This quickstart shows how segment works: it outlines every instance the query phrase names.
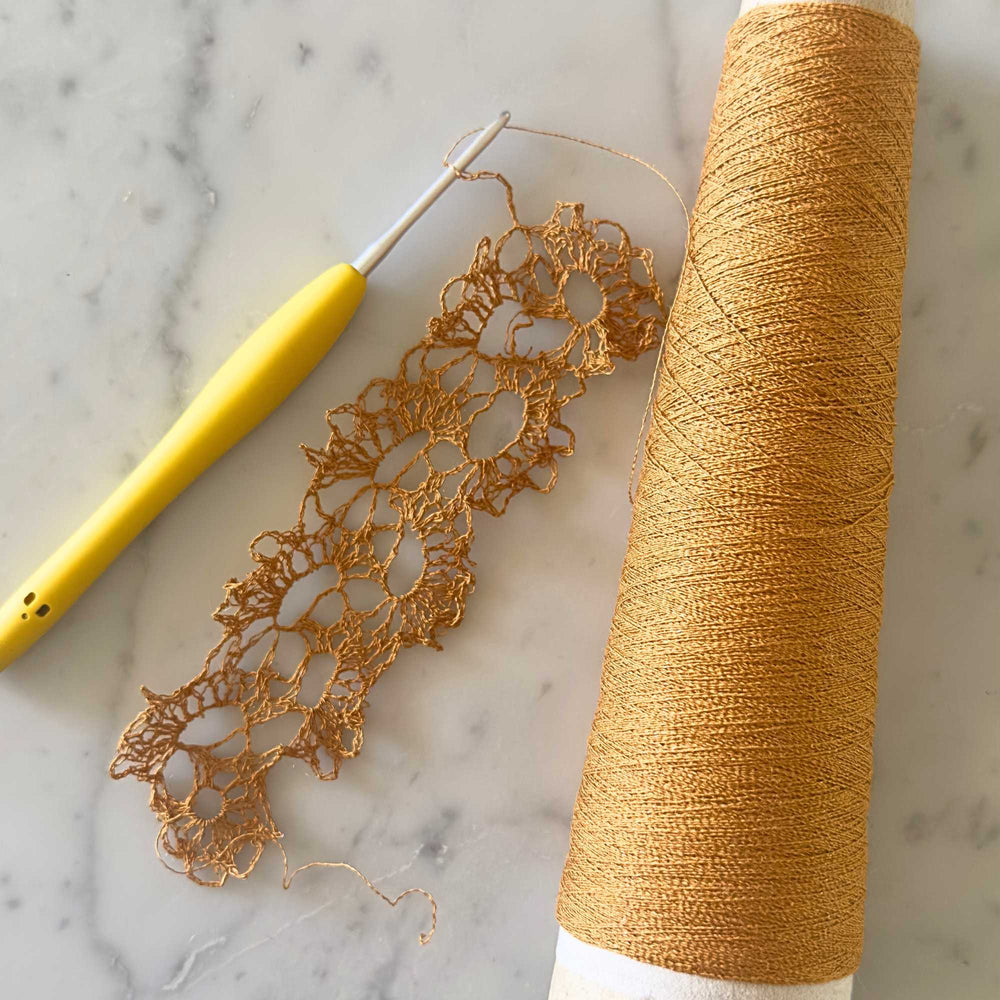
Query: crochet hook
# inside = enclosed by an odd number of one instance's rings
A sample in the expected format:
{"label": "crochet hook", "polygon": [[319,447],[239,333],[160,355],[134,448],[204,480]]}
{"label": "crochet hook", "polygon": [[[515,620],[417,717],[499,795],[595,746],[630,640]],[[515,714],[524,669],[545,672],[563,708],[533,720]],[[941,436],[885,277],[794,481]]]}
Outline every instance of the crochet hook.
{"label": "crochet hook", "polygon": [[311,282],[260,326],[218,370],[155,447],[85,523],[16,590],[0,609],[0,670],[7,666],[50,629],[132,540],[196,478],[270,414],[295,389],[326,354],[350,320],[364,296],[367,276],[409,229],[506,125],[510,115],[505,111],[464,150],[385,233],[362,252],[352,264],[338,263]]}

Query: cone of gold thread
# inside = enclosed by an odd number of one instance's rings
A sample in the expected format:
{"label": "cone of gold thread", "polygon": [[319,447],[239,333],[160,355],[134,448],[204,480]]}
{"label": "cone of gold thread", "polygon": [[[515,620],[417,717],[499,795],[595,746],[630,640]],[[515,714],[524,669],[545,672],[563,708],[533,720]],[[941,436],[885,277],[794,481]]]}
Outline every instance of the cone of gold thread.
{"label": "cone of gold thread", "polygon": [[866,833],[888,499],[892,481],[892,434],[918,54],[915,35],[895,19],[859,7],[836,4],[762,6],[740,17],[730,34],[691,229],[689,251],[669,326],[623,570],[558,902],[559,924],[575,938],[643,961],[700,976],[779,984],[822,982],[853,973],[860,959],[867,850]]}

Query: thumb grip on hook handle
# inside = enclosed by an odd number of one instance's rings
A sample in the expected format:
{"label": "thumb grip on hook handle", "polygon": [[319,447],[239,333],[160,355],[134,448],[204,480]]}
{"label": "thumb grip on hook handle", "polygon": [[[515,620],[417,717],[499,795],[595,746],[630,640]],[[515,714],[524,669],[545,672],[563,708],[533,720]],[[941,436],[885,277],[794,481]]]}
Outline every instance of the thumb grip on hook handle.
{"label": "thumb grip on hook handle", "polygon": [[136,536],[197,477],[275,409],[321,360],[350,320],[364,295],[366,279],[349,265],[340,263],[315,279],[260,326],[219,369],[157,445],[87,521],[7,599],[0,609],[0,671],[24,652],[54,624]]}

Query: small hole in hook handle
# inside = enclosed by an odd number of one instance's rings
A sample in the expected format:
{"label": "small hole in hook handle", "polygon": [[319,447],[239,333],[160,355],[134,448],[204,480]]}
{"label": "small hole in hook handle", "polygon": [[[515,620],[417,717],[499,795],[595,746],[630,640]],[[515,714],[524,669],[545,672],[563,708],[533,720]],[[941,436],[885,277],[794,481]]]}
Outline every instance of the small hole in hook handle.
{"label": "small hole in hook handle", "polygon": [[36,596],[34,592],[30,592],[23,597],[23,602],[26,606],[31,604],[35,599]]}
{"label": "small hole in hook handle", "polygon": [[39,617],[43,617],[47,615],[51,609],[48,604],[43,604],[36,610],[35,614]]}

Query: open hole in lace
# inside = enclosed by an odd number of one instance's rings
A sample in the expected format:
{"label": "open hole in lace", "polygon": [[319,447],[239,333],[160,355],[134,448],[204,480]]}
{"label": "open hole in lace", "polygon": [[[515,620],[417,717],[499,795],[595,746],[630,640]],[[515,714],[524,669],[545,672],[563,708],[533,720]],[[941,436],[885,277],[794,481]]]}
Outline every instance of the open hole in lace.
{"label": "open hole in lace", "polygon": [[442,481],[439,490],[441,497],[446,500],[450,501],[460,496],[464,484],[469,476],[468,470],[464,468],[458,468],[453,472],[449,473]]}
{"label": "open hole in lace", "polygon": [[293,631],[279,631],[272,643],[271,648],[272,652],[269,669],[284,679],[290,679],[294,674],[308,650],[305,640],[300,633]]}
{"label": "open hole in lace", "polygon": [[497,260],[502,270],[509,272],[514,271],[528,263],[533,251],[530,239],[523,230],[513,230],[499,244]]}
{"label": "open hole in lace", "polygon": [[427,446],[429,439],[429,432],[425,430],[419,430],[408,436],[388,451],[379,464],[374,477],[374,482],[378,485],[384,486],[393,484],[409,469],[416,463],[417,455]]}
{"label": "open hole in lace", "polygon": [[352,610],[362,612],[371,611],[378,607],[386,598],[385,592],[379,583],[368,577],[357,577],[347,581],[344,587],[344,593]]}
{"label": "open hole in lace", "polygon": [[489,407],[477,414],[472,421],[468,436],[467,451],[471,459],[478,460],[496,457],[504,452],[516,439],[524,422],[525,412],[525,400],[518,393],[505,391],[497,393]]}
{"label": "open hole in lace", "polygon": [[370,483],[368,479],[353,478],[337,480],[316,491],[315,498],[316,503],[321,512],[328,516],[332,516],[335,512],[354,498],[360,490],[364,489]]}
{"label": "open hole in lace", "polygon": [[462,384],[469,380],[476,363],[476,356],[474,352],[468,350],[461,359],[447,366],[434,370],[434,375],[441,390],[447,393],[452,393]]}
{"label": "open hole in lace", "polygon": [[244,792],[243,787],[236,784],[237,776],[235,772],[231,771],[220,770],[215,773],[212,782],[212,786],[222,792],[225,799],[231,800],[236,798]]}
{"label": "open hole in lace", "polygon": [[540,258],[535,264],[533,272],[538,291],[544,296],[554,299],[557,294],[557,288],[545,263]]}
{"label": "open hole in lace", "polygon": [[380,564],[385,565],[390,557],[392,549],[395,544],[398,537],[398,532],[390,528],[376,531],[372,541],[372,547],[375,559]]}
{"label": "open hole in lace", "polygon": [[376,499],[376,494],[371,488],[362,492],[354,501],[344,515],[343,526],[353,532],[359,531],[371,516],[373,505]]}
{"label": "open hole in lace", "polygon": [[375,494],[373,512],[371,516],[371,521],[374,526],[389,526],[397,524],[400,518],[400,514],[393,506],[391,502],[391,492],[387,490],[380,490]]}
{"label": "open hole in lace", "polygon": [[315,496],[308,496],[301,507],[300,514],[300,523],[304,534],[311,535],[317,534],[330,524],[330,516],[321,510]]}
{"label": "open hole in lace", "polygon": [[205,710],[203,714],[187,723],[180,736],[180,742],[193,746],[211,746],[217,744],[229,743],[233,736],[239,735],[235,732],[243,727],[244,719],[242,711],[234,705],[223,705]]}
{"label": "open hole in lace", "polygon": [[527,472],[528,477],[537,489],[541,491],[546,491],[554,484],[556,475],[555,469],[545,465],[537,465],[530,468]]}
{"label": "open hole in lace", "polygon": [[280,550],[279,544],[276,538],[270,533],[265,533],[254,540],[251,546],[251,551],[262,559],[269,560],[274,558]]}
{"label": "open hole in lace", "polygon": [[556,387],[558,402],[560,407],[571,400],[576,398],[584,393],[585,387],[582,379],[576,375],[571,374],[563,377],[558,381]]}
{"label": "open hole in lace", "polygon": [[261,847],[253,843],[246,843],[237,850],[233,858],[233,865],[237,871],[243,873],[247,872],[253,868],[260,854]]}
{"label": "open hole in lace", "polygon": [[326,417],[328,425],[332,431],[337,431],[344,436],[350,436],[354,430],[354,416],[349,412],[335,412],[331,410],[327,412]]}
{"label": "open hole in lace", "polygon": [[310,708],[316,706],[322,698],[327,685],[337,666],[336,657],[328,653],[315,653],[310,658],[305,668],[298,690],[297,699],[300,704]]}
{"label": "open hole in lace", "polygon": [[586,325],[598,317],[604,309],[604,296],[599,286],[590,276],[578,270],[570,272],[563,288],[563,299],[567,308],[580,325]]}
{"label": "open hole in lace", "polygon": [[204,820],[212,820],[219,816],[222,810],[223,802],[221,793],[213,787],[202,787],[196,794],[192,802],[192,810],[197,817]]}
{"label": "open hole in lace", "polygon": [[464,464],[465,458],[460,449],[450,441],[438,441],[427,455],[429,463],[434,470],[441,473],[445,473],[458,468]]}
{"label": "open hole in lace", "polygon": [[511,300],[503,300],[493,311],[480,331],[478,349],[480,353],[489,356],[510,356],[509,339],[514,326],[528,322],[529,318],[524,312],[520,302]]}
{"label": "open hole in lace", "polygon": [[[468,347],[429,347],[421,353],[417,352],[413,357],[420,361],[420,365],[425,371],[438,373],[455,370],[462,372],[466,371],[466,363],[471,355]],[[420,372],[418,367],[418,378]]]}
{"label": "open hole in lace", "polygon": [[540,353],[557,351],[561,350],[573,332],[572,326],[568,320],[545,317],[532,317],[530,324],[518,328],[514,333],[514,348],[518,356],[535,356]]}
{"label": "open hole in lace", "polygon": [[400,538],[398,548],[388,568],[387,579],[389,590],[397,597],[407,594],[420,577],[424,568],[424,550],[420,538],[408,526]]}
{"label": "open hole in lace", "polygon": [[567,454],[571,454],[573,443],[573,436],[568,428],[563,428],[555,425],[549,428],[547,436],[551,446]]}
{"label": "open hole in lace", "polygon": [[464,391],[468,397],[480,397],[480,405],[485,404],[488,396],[498,389],[496,367],[487,360],[480,359],[477,364],[475,370]]}
{"label": "open hole in lace", "polygon": [[322,776],[332,776],[336,769],[336,762],[334,758],[322,744],[315,748],[316,760],[316,772]]}
{"label": "open hole in lace", "polygon": [[162,776],[167,793],[177,801],[183,801],[191,794],[194,784],[194,771],[192,762],[188,753],[183,750],[177,750],[168,759],[162,768]]}
{"label": "open hole in lace", "polygon": [[396,483],[397,488],[408,492],[415,492],[425,483],[429,474],[429,469],[425,458],[422,454],[417,456],[414,462],[397,478]]}
{"label": "open hole in lace", "polygon": [[320,626],[328,628],[338,623],[342,616],[345,605],[343,597],[338,591],[334,590],[319,598],[313,606],[309,613],[309,618]]}
{"label": "open hole in lace", "polygon": [[637,285],[646,286],[650,284],[652,276],[648,266],[644,260],[640,257],[633,257],[630,261],[628,271],[631,281]]}
{"label": "open hole in lace", "polygon": [[340,583],[340,574],[333,565],[323,565],[295,581],[283,598],[277,617],[277,625],[285,627],[292,626],[308,612],[317,601],[318,595],[336,588]]}
{"label": "open hole in lace", "polygon": [[363,683],[363,678],[357,668],[345,667],[337,669],[329,695],[335,700],[339,698],[350,698],[358,693]]}
{"label": "open hole in lace", "polygon": [[250,750],[255,753],[263,753],[276,747],[287,746],[292,743],[301,728],[304,718],[303,713],[296,711],[290,711],[264,722],[255,724],[250,731]]}

